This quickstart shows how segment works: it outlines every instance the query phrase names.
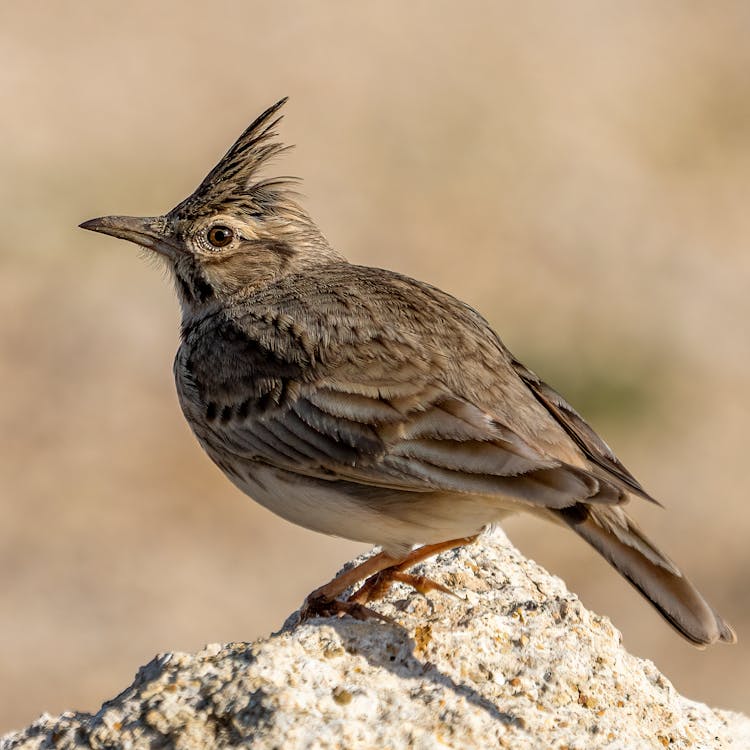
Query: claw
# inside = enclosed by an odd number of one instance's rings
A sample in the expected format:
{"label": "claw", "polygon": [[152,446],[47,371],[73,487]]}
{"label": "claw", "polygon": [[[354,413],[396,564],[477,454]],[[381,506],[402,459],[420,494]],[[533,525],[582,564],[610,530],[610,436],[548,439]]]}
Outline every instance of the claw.
{"label": "claw", "polygon": [[363,604],[383,598],[392,584],[397,581],[412,587],[419,593],[425,596],[429,592],[438,591],[455,596],[453,592],[445,586],[422,575],[414,575],[406,573],[394,566],[383,570],[367,579],[357,591],[349,597],[348,602],[353,603]]}
{"label": "claw", "polygon": [[[400,559],[392,557],[383,550],[354,567],[344,571],[309,595],[300,609],[299,623],[315,617],[328,617],[348,615],[359,620],[375,619],[389,624],[398,625],[396,621],[363,605],[383,597],[395,580],[410,586],[423,595],[435,590],[454,596],[458,596],[445,586],[424,576],[403,572],[423,560],[450,549],[472,543],[477,536],[470,536],[419,547]],[[364,579],[360,588],[346,600],[337,599],[347,588]]]}
{"label": "claw", "polygon": [[438,591],[458,598],[458,595],[446,586],[426,577],[422,575],[414,575],[406,573],[400,571],[396,571],[393,576],[395,580],[410,586],[421,594],[426,596],[426,594],[432,591]]}
{"label": "claw", "polygon": [[328,599],[324,597],[308,597],[300,611],[299,623],[301,623],[316,617],[328,617],[349,615],[355,619],[362,621],[375,619],[390,624],[396,624],[394,620],[358,602],[348,600]]}

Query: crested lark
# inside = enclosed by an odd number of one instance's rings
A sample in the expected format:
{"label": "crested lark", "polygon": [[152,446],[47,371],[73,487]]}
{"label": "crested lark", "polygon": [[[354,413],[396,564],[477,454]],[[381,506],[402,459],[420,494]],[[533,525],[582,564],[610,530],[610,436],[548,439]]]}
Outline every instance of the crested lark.
{"label": "crested lark", "polygon": [[[425,590],[444,587],[406,572],[410,565],[442,550],[470,542],[484,526],[522,510],[566,526],[591,545],[652,603],[670,624],[695,645],[736,640],[733,631],[675,566],[640,530],[623,510],[631,496],[652,499],[608,447],[562,397],[512,356],[480,313],[441,290],[391,271],[353,265],[331,247],[299,204],[289,178],[259,178],[259,168],[285,148],[274,139],[283,99],[255,120],[190,197],[163,216],[144,218],[112,216],[86,221],[81,227],[132,241],[157,253],[171,270],[182,310],[182,340],[173,366],[181,408],[203,449],[237,487],[283,518],[313,530],[382,546],[382,552],[316,590],[307,599],[307,613],[348,612],[361,618],[372,613],[364,605],[395,579]],[[336,598],[351,584],[368,579],[346,602]]]}

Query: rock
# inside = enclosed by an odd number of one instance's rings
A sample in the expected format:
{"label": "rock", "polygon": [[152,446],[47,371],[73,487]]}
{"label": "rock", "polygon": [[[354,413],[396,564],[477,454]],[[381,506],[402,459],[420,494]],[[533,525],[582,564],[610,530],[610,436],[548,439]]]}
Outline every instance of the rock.
{"label": "rock", "polygon": [[298,626],[295,612],[279,632],[256,642],[209,646],[196,655],[175,653],[160,656],[140,669],[133,684],[94,714],[66,713],[56,719],[45,715],[26,729],[0,740],[0,750],[55,748],[175,748],[182,750],[236,747],[291,748],[553,748],[750,748],[750,718],[712,709],[680,696],[652,663],[631,656],[622,648],[620,635],[607,619],[588,612],[560,581],[520,554],[498,530],[469,547],[444,554],[414,569],[451,587],[458,596],[432,592],[428,599],[398,584],[375,608],[400,623],[362,622],[349,618],[317,620]]}

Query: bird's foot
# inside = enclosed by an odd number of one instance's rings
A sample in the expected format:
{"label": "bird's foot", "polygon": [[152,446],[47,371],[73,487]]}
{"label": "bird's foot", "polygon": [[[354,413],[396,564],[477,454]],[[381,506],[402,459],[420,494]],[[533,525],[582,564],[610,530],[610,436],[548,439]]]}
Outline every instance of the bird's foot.
{"label": "bird's foot", "polygon": [[394,620],[366,606],[362,603],[351,599],[347,600],[326,597],[313,592],[305,601],[300,611],[299,624],[319,616],[323,618],[348,615],[360,621],[377,620],[391,624],[395,624]]}
{"label": "bird's foot", "polygon": [[349,597],[348,602],[354,604],[362,605],[383,598],[393,583],[399,582],[411,587],[423,596],[432,591],[437,591],[456,596],[453,592],[445,586],[424,576],[404,573],[399,564],[385,569],[369,577],[358,590]]}
{"label": "bird's foot", "polygon": [[[410,586],[423,595],[435,590],[456,596],[450,589],[424,576],[409,574],[404,571],[420,562],[441,552],[471,543],[476,539],[476,535],[419,547],[404,557],[395,558],[382,551],[356,566],[346,569],[329,582],[309,594],[300,610],[299,623],[315,617],[327,617],[348,615],[360,620],[376,619],[391,624],[397,624],[394,620],[365,606],[369,602],[382,598],[394,582],[400,582]],[[338,598],[347,589],[364,579],[363,584],[347,600]]]}

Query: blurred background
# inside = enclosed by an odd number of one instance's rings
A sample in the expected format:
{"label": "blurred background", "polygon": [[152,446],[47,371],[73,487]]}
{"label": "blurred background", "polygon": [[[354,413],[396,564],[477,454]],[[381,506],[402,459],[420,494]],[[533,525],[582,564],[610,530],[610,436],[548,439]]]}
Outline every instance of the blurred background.
{"label": "blurred background", "polygon": [[750,709],[750,618],[747,468],[750,368],[750,44],[750,6],[745,2],[453,2],[369,3],[213,2],[48,3],[36,1],[0,5],[0,224],[0,732],[28,723],[42,711],[93,710],[129,683],[138,667],[159,651],[199,649],[205,643],[253,639],[277,628],[304,596],[362,547],[295,528],[253,504],[230,485],[198,448],[179,412],[170,367],[178,341],[178,310],[170,284],[132,245],[78,230],[80,220],[108,213],[163,213],[189,194],[247,124],[276,99],[290,94],[281,136],[298,147],[277,164],[280,173],[303,176],[307,205],[333,244],[357,262],[394,268],[445,288],[482,310],[517,356],[570,398],[667,510],[634,503],[636,515],[739,631],[740,644],[698,652],[682,641],[604,562],[571,535],[529,519],[512,520],[505,527],[519,548],[565,579],[587,606],[611,617],[632,653],[652,659],[688,697],[737,710]]}

